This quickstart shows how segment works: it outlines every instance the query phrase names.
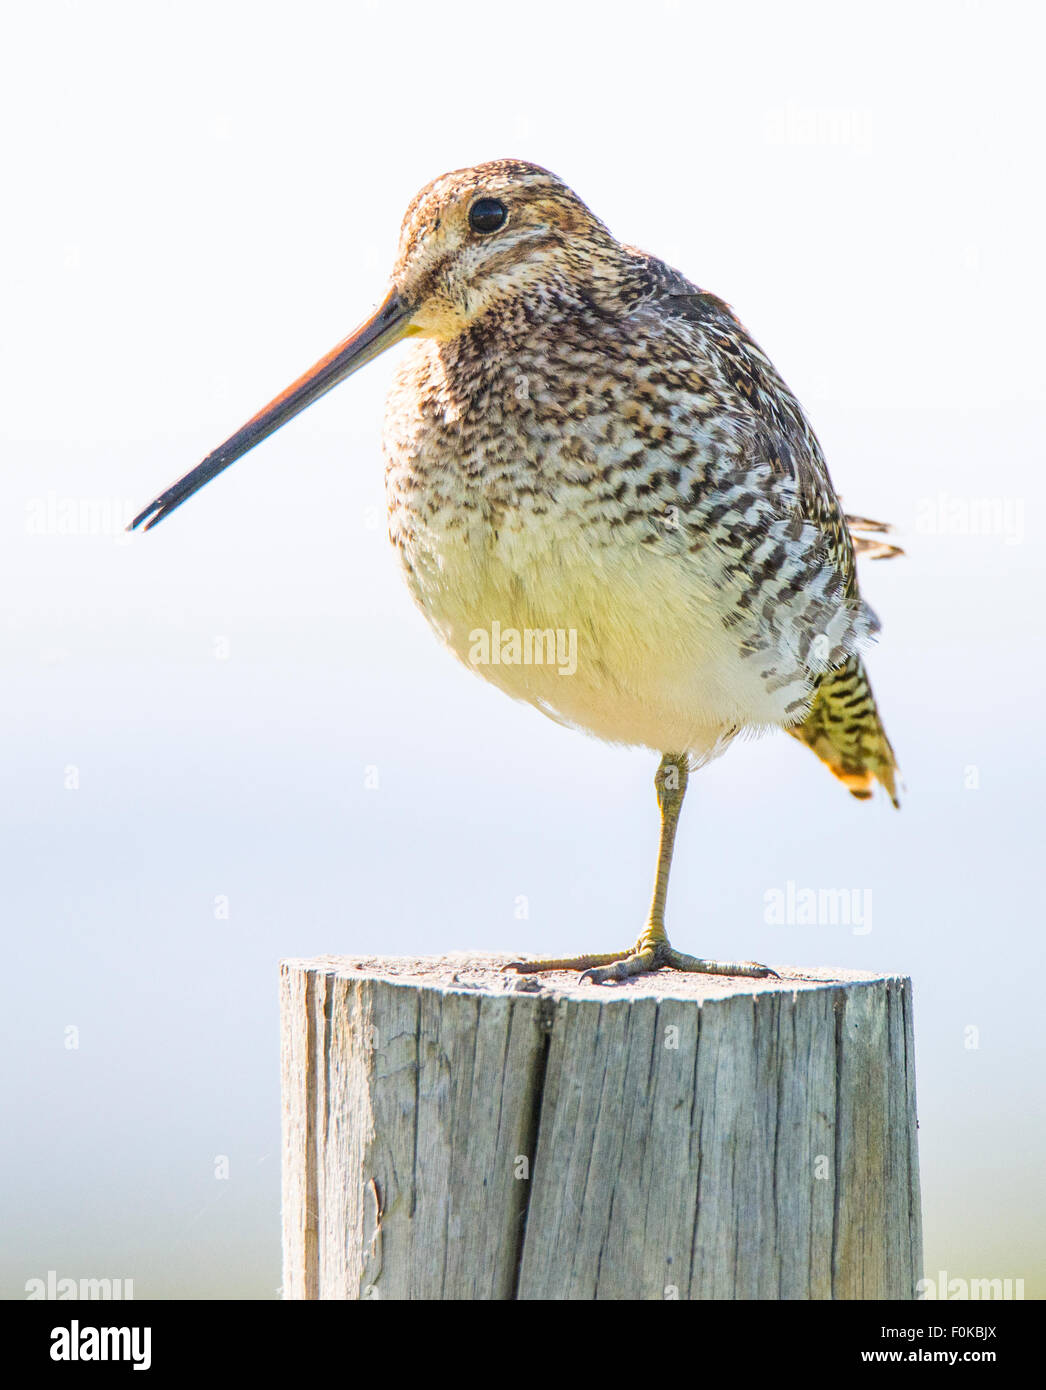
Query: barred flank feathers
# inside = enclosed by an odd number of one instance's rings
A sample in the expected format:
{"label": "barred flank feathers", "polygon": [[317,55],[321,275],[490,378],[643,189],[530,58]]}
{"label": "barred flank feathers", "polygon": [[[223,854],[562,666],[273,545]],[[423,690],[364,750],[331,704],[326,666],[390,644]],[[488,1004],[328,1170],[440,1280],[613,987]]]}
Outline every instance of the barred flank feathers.
{"label": "barred flank feathers", "polygon": [[867,674],[859,657],[853,655],[843,666],[824,674],[817,685],[809,713],[803,723],[787,731],[808,746],[848,788],[855,797],[865,800],[871,796],[874,781],[878,780],[886,790],[895,806],[899,807],[896,783],[897,765],[894,753],[882,725]]}

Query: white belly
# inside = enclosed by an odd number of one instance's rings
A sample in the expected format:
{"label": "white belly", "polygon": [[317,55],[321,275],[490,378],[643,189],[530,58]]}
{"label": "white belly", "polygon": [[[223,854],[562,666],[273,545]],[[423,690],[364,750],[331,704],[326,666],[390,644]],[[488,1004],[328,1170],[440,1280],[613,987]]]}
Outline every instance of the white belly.
{"label": "white belly", "polygon": [[697,761],[718,754],[737,730],[789,723],[785,708],[798,694],[794,682],[772,693],[760,672],[767,661],[743,656],[736,633],[723,627],[724,589],[696,556],[654,552],[625,533],[586,535],[573,517],[558,515],[517,517],[511,529],[451,528],[441,533],[416,521],[411,539],[402,549],[412,594],[444,642],[464,663],[514,697],[531,703],[550,717],[609,741],[673,753],[690,752]]}

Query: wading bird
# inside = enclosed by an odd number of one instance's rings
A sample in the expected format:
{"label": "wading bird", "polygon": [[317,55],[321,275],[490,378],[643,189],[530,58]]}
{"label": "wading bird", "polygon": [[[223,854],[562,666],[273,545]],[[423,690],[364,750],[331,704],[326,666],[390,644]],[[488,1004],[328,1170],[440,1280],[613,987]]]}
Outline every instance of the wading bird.
{"label": "wading bird", "polygon": [[[659,260],[620,243],[567,185],[535,164],[503,159],[447,174],[423,188],[406,210],[388,295],[374,315],[140,514],[131,525],[154,526],[210,480],[354,371],[400,340],[409,341],[388,400],[384,430],[389,529],[413,597],[450,651],[508,693],[563,723],[611,742],[649,747],[662,755],[655,782],[662,823],[654,892],[647,923],[632,948],[596,956],[513,962],[519,972],[577,968],[597,984],[662,968],[763,977],[774,972],[754,962],[711,962],[673,949],[663,919],[677,823],[690,772],[722,753],[737,734],[781,727],[810,748],[856,797],[867,798],[877,780],[896,804],[896,765],[859,652],[879,623],[859,594],[854,551],[893,555],[881,524],[844,516],[818,443],[796,399],[726,304]],[[555,640],[568,633],[573,657],[565,664]]]}

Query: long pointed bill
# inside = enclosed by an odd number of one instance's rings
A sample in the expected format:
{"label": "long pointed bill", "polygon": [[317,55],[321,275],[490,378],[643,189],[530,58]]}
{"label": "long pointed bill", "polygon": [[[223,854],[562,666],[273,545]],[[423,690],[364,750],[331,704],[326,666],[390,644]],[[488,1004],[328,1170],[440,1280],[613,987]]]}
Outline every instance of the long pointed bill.
{"label": "long pointed bill", "polygon": [[409,308],[394,291],[372,316],[205,459],[154,500],[129,525],[128,530],[137,529],[144,521],[146,530],[156,525],[212,479],[359,368],[404,337],[417,331],[411,325]]}

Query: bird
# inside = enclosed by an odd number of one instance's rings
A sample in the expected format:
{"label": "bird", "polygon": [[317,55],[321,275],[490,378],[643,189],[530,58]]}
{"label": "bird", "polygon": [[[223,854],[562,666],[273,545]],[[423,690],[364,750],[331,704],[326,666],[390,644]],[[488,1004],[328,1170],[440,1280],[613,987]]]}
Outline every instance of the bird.
{"label": "bird", "polygon": [[761,979],[778,973],[755,961],[719,961],[686,954],[671,945],[664,919],[679,814],[691,775],[739,738],[780,728],[810,749],[857,799],[868,799],[877,785],[898,806],[898,763],[883,726],[861,654],[880,626],[859,590],[855,557],[898,555],[885,524],[844,513],[820,445],[798,401],[727,303],[652,255],[620,242],[569,186],[539,164],[503,158],[446,173],[425,186],[407,206],[386,295],[373,315],[135,518],[128,529],[154,527],[212,479],[356,370],[398,342],[405,344],[388,397],[383,432],[388,526],[410,593],[445,646],[466,666],[557,722],[613,744],[647,748],[661,757],[654,779],[660,832],[651,907],[633,945],[609,953],[510,961],[505,968],[523,975],[578,969],[581,980],[602,986],[663,969]]}

